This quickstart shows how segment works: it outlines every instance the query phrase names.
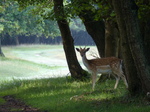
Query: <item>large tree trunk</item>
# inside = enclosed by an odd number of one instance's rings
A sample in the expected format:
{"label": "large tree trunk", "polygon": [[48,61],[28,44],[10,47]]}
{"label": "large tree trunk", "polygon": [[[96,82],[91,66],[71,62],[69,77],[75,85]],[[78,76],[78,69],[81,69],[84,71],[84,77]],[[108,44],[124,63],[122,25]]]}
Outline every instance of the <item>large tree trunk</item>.
{"label": "large tree trunk", "polygon": [[[141,33],[143,33],[144,47],[146,57],[148,61],[149,66],[150,64],[150,52],[149,54],[150,48],[150,10],[146,10],[148,11],[145,11],[145,16],[147,17],[143,19],[143,18],[140,20],[142,24],[142,27],[141,28],[143,32]],[[146,6],[150,6],[150,0],[143,0],[142,3],[142,4]]]}
{"label": "large tree trunk", "polygon": [[112,56],[119,57],[120,46],[120,42],[119,33],[117,26],[115,22],[110,20],[106,20],[105,23],[105,30],[106,28],[105,33],[105,57],[111,57]]}
{"label": "large tree trunk", "polygon": [[1,48],[1,36],[0,39],[0,56],[3,56],[4,58],[4,55]]}
{"label": "large tree trunk", "polygon": [[63,42],[63,47],[65,52],[66,58],[68,65],[68,67],[70,71],[72,78],[78,79],[81,80],[85,79],[86,75],[87,77],[87,72],[84,71],[81,67],[77,60],[76,53],[75,55],[75,50],[72,36],[71,35],[71,34],[68,23],[65,18],[65,16],[63,10],[63,0],[54,0],[54,10],[57,20],[58,25],[60,30]]}
{"label": "large tree trunk", "polygon": [[148,64],[150,64],[150,52],[149,54],[150,48],[150,17],[148,21],[141,22],[141,28],[143,37],[144,45],[144,50],[146,57],[148,61]]}
{"label": "large tree trunk", "polygon": [[[137,95],[143,93],[141,92],[146,93],[149,91],[150,91],[150,79],[149,75],[150,75],[147,63],[146,64],[146,59],[143,52],[143,48],[141,38],[141,36],[138,24],[137,13],[137,7],[134,2],[135,1],[123,0],[113,0],[113,5],[116,12],[117,19],[120,32],[122,39],[122,44],[123,46],[122,51],[127,51],[125,56],[123,57],[125,62],[125,65],[127,73],[129,84],[129,90],[133,96],[133,93]],[[129,68],[129,66],[132,67],[134,68]],[[130,58],[130,60],[126,60],[129,58]],[[133,63],[135,66],[132,66]],[[131,72],[135,71],[134,72],[134,73]],[[133,92],[136,91],[138,92]],[[134,67],[136,66],[136,68]],[[130,55],[127,55],[128,54]]]}
{"label": "large tree trunk", "polygon": [[149,64],[150,66],[150,52],[149,54],[150,46],[150,20],[144,23],[144,27],[141,29],[144,29],[143,35],[144,37],[144,44],[145,54]]}

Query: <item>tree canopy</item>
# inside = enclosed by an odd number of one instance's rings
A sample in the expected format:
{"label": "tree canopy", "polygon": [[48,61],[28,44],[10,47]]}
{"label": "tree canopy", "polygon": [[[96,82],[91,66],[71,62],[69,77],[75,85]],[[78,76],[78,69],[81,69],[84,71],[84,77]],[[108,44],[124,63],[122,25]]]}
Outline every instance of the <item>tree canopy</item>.
{"label": "tree canopy", "polygon": [[34,15],[32,12],[32,10],[36,7],[34,6],[29,6],[24,9],[20,10],[19,7],[18,3],[13,1],[6,1],[5,3],[1,4],[1,8],[3,9],[1,12],[0,21],[1,33],[2,35],[6,35],[6,34],[13,38],[17,37],[15,36],[23,35],[25,36],[34,35],[38,37],[41,36],[50,37],[48,36],[53,37],[60,36],[59,30],[56,24],[56,22],[48,19],[43,19],[43,17],[39,15]]}

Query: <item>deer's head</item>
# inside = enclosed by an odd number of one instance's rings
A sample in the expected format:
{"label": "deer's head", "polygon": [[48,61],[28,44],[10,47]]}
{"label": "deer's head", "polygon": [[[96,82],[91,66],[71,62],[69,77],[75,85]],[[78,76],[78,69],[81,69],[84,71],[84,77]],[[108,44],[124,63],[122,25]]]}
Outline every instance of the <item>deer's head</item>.
{"label": "deer's head", "polygon": [[88,51],[89,51],[90,48],[85,48],[87,47],[83,48],[79,47],[81,48],[76,48],[76,49],[80,54],[82,58],[86,53]]}

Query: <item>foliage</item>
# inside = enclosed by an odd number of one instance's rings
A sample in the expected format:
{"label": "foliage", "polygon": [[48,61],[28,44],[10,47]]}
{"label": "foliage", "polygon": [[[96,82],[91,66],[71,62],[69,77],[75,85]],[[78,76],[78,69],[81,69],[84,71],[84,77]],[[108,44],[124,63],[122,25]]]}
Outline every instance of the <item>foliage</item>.
{"label": "foliage", "polygon": [[38,15],[34,15],[33,16],[32,11],[35,7],[36,6],[29,6],[26,8],[20,11],[19,7],[17,2],[13,2],[8,1],[10,2],[4,2],[6,3],[1,5],[3,6],[0,6],[5,8],[6,9],[2,12],[0,22],[4,27],[4,31],[3,29],[2,35],[6,35],[7,34],[12,37],[18,36],[19,35],[23,35],[27,36],[32,35],[36,35],[37,37],[41,36],[45,36],[47,37],[52,36],[50,37],[60,36],[59,31],[57,27],[56,22],[48,20],[44,20],[42,16]]}
{"label": "foliage", "polygon": [[85,31],[85,29],[84,25],[81,24],[83,24],[81,20],[78,18],[74,19],[71,19],[69,25],[70,23],[70,28],[71,30],[75,30],[76,32],[81,31]]}
{"label": "foliage", "polygon": [[[96,21],[100,19],[108,19],[110,16],[110,18],[114,18],[115,16],[114,11],[113,13],[111,7],[108,3],[104,3],[104,1],[102,1],[98,3],[94,1],[90,0],[86,1],[86,2],[83,0],[79,1],[69,0],[64,0],[64,6],[63,11],[64,9],[64,15],[66,15],[62,17],[61,14],[57,16],[54,14],[53,7],[53,3],[54,2],[50,1],[51,3],[47,5],[46,6],[44,1],[42,4],[36,4],[36,8],[35,8],[32,10],[34,14],[36,14],[40,15],[45,19],[49,19],[56,20],[56,18],[60,18],[67,17],[64,19],[67,19],[70,25],[70,28],[77,31],[78,32],[80,30],[84,30],[85,32],[85,29],[83,25],[81,25],[82,23],[78,16],[79,16],[80,12],[82,12],[84,10],[89,10],[93,12],[94,13],[93,17]],[[25,1],[23,2],[27,2],[29,1]],[[34,3],[35,2],[31,3],[34,4]],[[84,2],[86,3],[83,3]]]}
{"label": "foliage", "polygon": [[[97,0],[99,1],[93,0],[95,1],[91,0],[86,0],[88,1],[82,0],[78,1],[74,0],[70,0],[66,6],[66,10],[67,8],[66,12],[67,10],[69,14],[70,12],[70,17],[74,17],[79,16],[82,14],[82,16],[85,15],[88,17],[89,16],[92,14],[93,15],[93,19],[97,21],[99,20],[106,19],[104,20],[109,19],[111,18],[111,19],[115,17],[114,11],[113,11],[110,3],[105,0]],[[87,12],[91,13],[88,16]]]}
{"label": "foliage", "polygon": [[[13,38],[23,35],[25,36],[29,36],[34,35],[38,37],[44,36],[47,37],[53,37],[60,36],[59,30],[55,21],[51,21],[54,20],[55,20],[54,13],[52,9],[53,4],[51,1],[47,1],[37,4],[39,3],[31,3],[31,1],[20,1],[19,4],[20,2],[19,6],[17,2],[10,1],[6,1],[5,3],[1,5],[2,9],[3,9],[0,21],[1,26],[0,26],[3,30],[2,35],[3,37],[7,35],[6,34]],[[70,25],[71,29],[78,31],[81,30],[85,30],[85,29],[82,24],[81,26],[81,21],[78,19],[70,19]],[[68,7],[67,4],[69,3],[65,2],[66,7]],[[68,9],[69,8],[65,8],[66,12]],[[65,13],[70,15],[70,13],[67,12]],[[28,2],[30,3],[25,3]],[[23,7],[22,5],[23,3]],[[46,5],[47,4],[49,5]]]}
{"label": "foliage", "polygon": [[142,0],[136,0],[136,2],[139,8],[138,15],[141,20],[145,21],[149,21],[150,17],[150,2],[149,2],[145,0],[140,1]]}
{"label": "foliage", "polygon": [[4,29],[4,25],[0,24],[0,34]]}
{"label": "foliage", "polygon": [[[73,23],[69,20],[72,18],[75,18],[80,15],[80,14],[85,15],[88,17],[87,11],[90,11],[88,12],[93,13],[93,16],[94,20],[103,20],[101,19],[108,20],[114,20],[115,22],[115,17],[116,15],[112,7],[112,3],[106,0],[71,0],[64,0],[64,9],[63,9],[68,20],[71,24]],[[32,8],[33,13],[39,15],[40,15],[45,19],[50,19],[55,20],[57,18],[54,14],[53,9],[53,2],[52,0],[48,1],[44,0],[40,1],[40,0],[37,1],[33,0],[26,1],[22,0],[17,0],[21,8],[24,8],[31,5],[34,6],[32,5],[36,6],[33,10]],[[149,8],[150,10],[149,2],[145,1],[147,0],[139,1],[141,0],[136,0],[136,2],[139,7],[139,18],[145,19],[149,19]]]}

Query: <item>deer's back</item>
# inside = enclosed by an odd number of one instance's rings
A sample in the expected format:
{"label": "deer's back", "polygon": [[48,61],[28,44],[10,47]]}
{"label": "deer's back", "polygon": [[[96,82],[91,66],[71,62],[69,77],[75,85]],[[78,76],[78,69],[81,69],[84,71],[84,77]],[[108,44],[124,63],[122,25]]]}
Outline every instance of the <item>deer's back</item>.
{"label": "deer's back", "polygon": [[114,63],[117,63],[121,60],[119,58],[113,57],[110,57],[106,58],[94,59],[88,60],[88,64],[91,65],[97,66],[110,65]]}

